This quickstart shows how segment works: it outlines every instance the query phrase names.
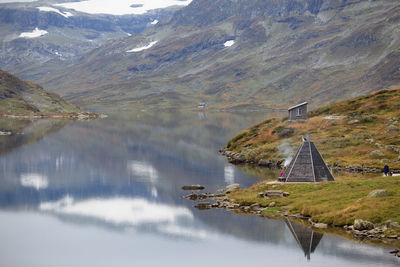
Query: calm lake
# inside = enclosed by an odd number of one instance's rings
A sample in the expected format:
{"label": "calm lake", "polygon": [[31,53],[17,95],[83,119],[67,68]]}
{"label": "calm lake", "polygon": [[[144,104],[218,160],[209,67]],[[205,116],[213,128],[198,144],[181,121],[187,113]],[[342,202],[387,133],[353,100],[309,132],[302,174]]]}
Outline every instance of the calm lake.
{"label": "calm lake", "polygon": [[238,215],[217,209],[200,211],[194,208],[195,202],[180,198],[189,192],[181,191],[181,185],[200,184],[206,186],[206,192],[213,192],[232,183],[240,183],[242,187],[247,187],[261,180],[227,163],[225,158],[218,154],[218,149],[242,129],[275,115],[271,113],[251,113],[243,114],[221,113],[198,113],[189,111],[180,113],[151,113],[143,112],[119,115],[93,121],[53,121],[45,120],[30,122],[3,121],[2,125],[17,128],[12,136],[1,136],[0,167],[0,266],[97,266],[247,266],[251,265],[280,266],[399,266],[400,261],[389,253],[393,248],[360,244],[336,235],[321,234],[285,220],[273,220],[252,216]]}

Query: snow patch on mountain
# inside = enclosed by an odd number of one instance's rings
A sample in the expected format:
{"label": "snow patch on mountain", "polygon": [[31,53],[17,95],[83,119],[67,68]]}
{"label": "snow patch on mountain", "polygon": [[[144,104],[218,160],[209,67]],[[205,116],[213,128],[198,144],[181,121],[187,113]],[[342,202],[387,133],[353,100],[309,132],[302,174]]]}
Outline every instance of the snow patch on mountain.
{"label": "snow patch on mountain", "polygon": [[118,0],[114,1],[104,0],[86,0],[88,1],[76,2],[70,2],[58,4],[54,6],[60,6],[66,8],[75,10],[81,12],[92,14],[107,14],[116,15],[139,14],[143,14],[151,10],[166,8],[172,6],[185,6],[189,4],[193,0],[178,1],[180,0]]}
{"label": "snow patch on mountain", "polygon": [[41,30],[36,27],[32,32],[24,32],[19,35],[19,38],[36,38],[47,34],[49,33],[45,30]]}
{"label": "snow patch on mountain", "polygon": [[159,41],[154,41],[152,42],[146,46],[141,47],[132,49],[125,52],[128,52],[126,53],[139,52],[150,48],[158,42]]}
{"label": "snow patch on mountain", "polygon": [[62,12],[59,10],[55,8],[42,6],[43,7],[37,7],[40,11],[47,12],[54,12],[64,17],[68,18],[72,16],[73,16],[73,14],[69,12]]}

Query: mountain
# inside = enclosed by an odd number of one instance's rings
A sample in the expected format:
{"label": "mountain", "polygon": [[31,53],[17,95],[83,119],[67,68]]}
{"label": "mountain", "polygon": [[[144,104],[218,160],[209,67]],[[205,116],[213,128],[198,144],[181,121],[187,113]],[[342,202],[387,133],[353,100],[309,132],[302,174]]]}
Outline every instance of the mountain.
{"label": "mountain", "polygon": [[[113,105],[117,103],[125,107],[134,107],[139,101],[139,106],[177,106],[180,98],[185,99],[185,106],[197,106],[198,101],[207,101],[210,107],[230,109],[255,109],[267,107],[282,108],[300,101],[308,101],[312,108],[335,101],[342,100],[384,88],[400,86],[400,42],[397,31],[400,25],[400,2],[393,0],[287,0],[283,1],[267,0],[194,0],[187,6],[179,10],[167,19],[138,35],[125,38],[91,51],[72,64],[67,64],[58,69],[51,66],[44,66],[40,71],[28,72],[36,81],[48,88],[53,88],[72,102],[94,106]],[[144,97],[149,104],[142,105]]]}
{"label": "mountain", "polygon": [[33,83],[21,80],[10,74],[1,70],[0,71],[0,114],[25,115],[36,114],[40,115],[45,114],[68,113],[73,113],[80,112],[80,109],[64,101],[61,97],[54,93],[46,91],[39,86]]}
{"label": "mountain", "polygon": [[[64,3],[66,1],[40,0],[41,1],[26,2],[0,3],[0,41],[1,45],[0,54],[0,64],[1,68],[21,77],[28,78],[26,74],[27,68],[38,69],[43,63],[47,62],[53,66],[62,66],[76,57],[108,43],[127,36],[140,34],[145,29],[154,25],[159,21],[170,15],[179,8],[175,6],[161,9],[153,9],[143,14],[131,14],[136,9],[127,7],[127,14],[115,16],[113,8],[109,8],[104,14],[93,13],[90,9],[84,9],[73,6],[82,2]],[[116,1],[113,6],[117,8],[120,1]]]}

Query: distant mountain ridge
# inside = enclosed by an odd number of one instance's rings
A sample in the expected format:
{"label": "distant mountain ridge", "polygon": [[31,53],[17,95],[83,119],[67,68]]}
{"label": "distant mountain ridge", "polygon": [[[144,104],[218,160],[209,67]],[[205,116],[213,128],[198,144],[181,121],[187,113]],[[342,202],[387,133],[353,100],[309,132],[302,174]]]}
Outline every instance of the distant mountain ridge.
{"label": "distant mountain ridge", "polygon": [[[97,49],[83,56],[77,63],[51,71],[45,65],[43,70],[28,70],[27,74],[46,87],[55,89],[73,102],[87,104],[95,102],[99,105],[114,103],[134,103],[146,96],[168,93],[169,102],[172,94],[185,99],[192,99],[192,106],[199,100],[207,101],[212,106],[228,109],[254,109],[266,107],[283,107],[305,100],[309,101],[312,107],[352,97],[383,88],[400,86],[400,40],[397,33],[400,23],[400,2],[389,0],[368,1],[364,0],[287,0],[283,1],[239,0],[235,1],[223,0],[194,0],[191,4],[174,13],[169,19],[137,36],[128,37]],[[156,41],[155,45],[139,52],[129,53],[132,49],[144,47]],[[230,40],[230,46],[225,45]]]}
{"label": "distant mountain ridge", "polygon": [[[0,3],[0,64],[1,68],[25,78],[25,70],[30,67],[40,68],[43,63],[54,60],[58,64],[62,65],[78,56],[118,39],[131,35],[139,34],[147,28],[153,26],[152,22],[160,20],[172,14],[177,8],[172,7],[166,9],[154,10],[142,15],[131,15],[117,16],[106,14],[89,14],[76,11],[57,6],[55,1],[42,0],[28,3]],[[26,38],[19,36],[25,33],[30,33],[35,30],[47,32],[41,36]]]}

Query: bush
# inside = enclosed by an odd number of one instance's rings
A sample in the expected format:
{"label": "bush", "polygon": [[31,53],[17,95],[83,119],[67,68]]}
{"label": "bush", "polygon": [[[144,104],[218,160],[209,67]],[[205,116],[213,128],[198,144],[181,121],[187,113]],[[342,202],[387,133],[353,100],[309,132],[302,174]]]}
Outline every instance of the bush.
{"label": "bush", "polygon": [[294,133],[294,129],[292,128],[288,128],[283,126],[279,126],[275,128],[272,133],[274,134],[278,134],[278,136],[282,138],[286,137],[290,137]]}

